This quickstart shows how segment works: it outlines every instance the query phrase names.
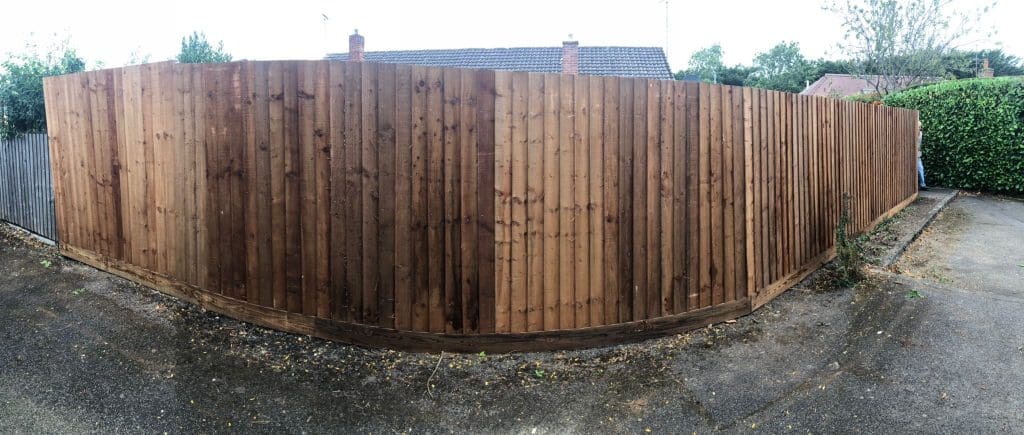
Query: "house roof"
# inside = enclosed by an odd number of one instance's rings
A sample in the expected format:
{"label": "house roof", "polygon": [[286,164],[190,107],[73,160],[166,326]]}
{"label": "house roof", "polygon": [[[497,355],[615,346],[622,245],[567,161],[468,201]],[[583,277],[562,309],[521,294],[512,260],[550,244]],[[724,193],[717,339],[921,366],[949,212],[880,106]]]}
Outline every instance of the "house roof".
{"label": "house roof", "polygon": [[[561,72],[562,47],[520,47],[487,49],[477,48],[365,52],[365,61],[372,62],[420,65],[428,66],[474,68],[513,71],[523,71],[556,73]],[[658,47],[579,47],[579,73],[588,75],[634,77],[661,79],[672,79],[672,74],[663,49]],[[348,53],[327,54],[326,59],[337,60],[348,60]]]}
{"label": "house roof", "polygon": [[[874,92],[876,83],[881,79],[879,75],[867,75],[859,76],[847,74],[826,74],[800,92],[800,95],[812,95],[830,97],[843,97]],[[913,79],[909,77],[899,77],[896,81],[896,89],[890,89],[890,91],[900,90],[912,84]],[[932,81],[935,79],[925,79],[925,82]]]}

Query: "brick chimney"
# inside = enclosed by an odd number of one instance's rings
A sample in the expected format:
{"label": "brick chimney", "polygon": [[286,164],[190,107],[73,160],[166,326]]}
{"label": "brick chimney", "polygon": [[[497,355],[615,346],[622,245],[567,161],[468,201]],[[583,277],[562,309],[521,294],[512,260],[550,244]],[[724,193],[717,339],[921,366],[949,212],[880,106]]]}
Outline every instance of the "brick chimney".
{"label": "brick chimney", "polygon": [[982,68],[978,71],[977,76],[979,78],[990,78],[994,77],[994,69],[990,67],[989,60],[987,57],[983,59]]}
{"label": "brick chimney", "polygon": [[578,41],[573,40],[571,33],[569,36],[569,40],[563,42],[563,46],[561,62],[562,73],[576,75],[579,71],[579,50]]}
{"label": "brick chimney", "polygon": [[365,41],[363,36],[358,34],[358,29],[356,29],[354,33],[349,36],[349,61],[358,62],[363,62],[365,59],[365,53],[364,51]]}

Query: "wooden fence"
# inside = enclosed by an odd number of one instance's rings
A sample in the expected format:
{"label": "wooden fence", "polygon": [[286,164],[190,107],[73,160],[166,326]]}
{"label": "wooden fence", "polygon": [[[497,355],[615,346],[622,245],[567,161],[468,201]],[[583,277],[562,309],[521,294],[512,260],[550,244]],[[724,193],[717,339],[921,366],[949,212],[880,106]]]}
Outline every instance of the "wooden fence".
{"label": "wooden fence", "polygon": [[585,346],[696,327],[751,312],[833,256],[833,237],[843,193],[851,195],[855,232],[863,231],[915,198],[916,111],[756,89],[671,81],[322,61],[277,61],[216,64],[152,64],[49,78],[45,83],[61,249],[66,255],[131,278],[225,314],[277,328],[362,344],[437,350],[511,350]]}

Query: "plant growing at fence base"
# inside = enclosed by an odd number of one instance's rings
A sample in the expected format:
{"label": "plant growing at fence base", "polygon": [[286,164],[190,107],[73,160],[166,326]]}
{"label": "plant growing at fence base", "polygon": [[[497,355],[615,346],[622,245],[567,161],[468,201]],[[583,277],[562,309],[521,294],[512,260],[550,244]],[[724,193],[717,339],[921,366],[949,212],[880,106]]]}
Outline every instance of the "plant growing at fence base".
{"label": "plant growing at fence base", "polygon": [[863,271],[865,264],[862,241],[849,235],[850,221],[850,204],[851,198],[848,194],[844,194],[842,200],[840,219],[835,231],[836,261],[835,259],[836,283],[841,286],[846,287],[854,285],[864,278]]}

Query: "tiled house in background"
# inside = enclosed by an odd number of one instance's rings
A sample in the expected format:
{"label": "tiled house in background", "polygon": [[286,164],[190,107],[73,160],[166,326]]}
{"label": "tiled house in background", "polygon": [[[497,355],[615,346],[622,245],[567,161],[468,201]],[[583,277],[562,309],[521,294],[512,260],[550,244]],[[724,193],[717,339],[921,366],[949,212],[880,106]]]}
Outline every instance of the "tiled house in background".
{"label": "tiled house in background", "polygon": [[658,47],[579,46],[577,41],[565,41],[561,47],[475,48],[386,51],[364,51],[365,41],[363,36],[356,33],[349,37],[349,53],[328,54],[325,58],[330,60],[359,61],[444,67],[476,68],[509,71],[520,71],[646,78],[672,80],[673,76],[663,49]]}

